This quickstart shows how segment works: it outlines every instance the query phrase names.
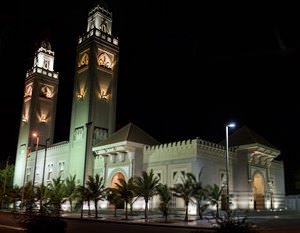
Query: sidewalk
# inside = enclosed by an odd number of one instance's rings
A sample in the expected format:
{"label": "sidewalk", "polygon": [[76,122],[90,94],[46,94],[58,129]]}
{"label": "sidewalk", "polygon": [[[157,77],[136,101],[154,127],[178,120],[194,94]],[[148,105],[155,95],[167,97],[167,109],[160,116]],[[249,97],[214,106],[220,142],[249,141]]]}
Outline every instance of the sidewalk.
{"label": "sidewalk", "polygon": [[[88,216],[86,212],[84,214],[82,220],[98,221],[111,222],[115,222],[127,224],[151,225],[168,226],[172,226],[197,229],[213,229],[213,219],[209,220],[205,216],[203,220],[197,219],[196,220],[196,216],[189,216],[188,222],[184,221],[184,215],[177,215],[171,214],[169,215],[166,223],[162,215],[156,213],[148,215],[148,219],[146,222],[145,220],[143,211],[133,215],[128,214],[128,220],[125,220],[125,214],[119,209],[116,218],[113,213],[106,210],[100,210],[98,213],[98,218],[94,218],[94,211],[91,216]],[[66,212],[62,214],[62,218],[75,219],[81,219],[81,213],[70,213]]]}
{"label": "sidewalk", "polygon": [[[125,220],[125,215],[122,210],[118,210],[116,218],[113,211],[103,210],[99,210],[97,220],[94,216],[94,211],[90,217],[85,213],[82,219],[85,220],[93,221],[116,222],[124,224],[154,225],[165,226],[172,226],[188,228],[199,230],[203,229],[207,231],[213,230],[215,219],[213,218],[211,213],[206,213],[202,220],[198,219],[198,217],[194,215],[189,215],[189,222],[184,221],[184,214],[170,214],[168,217],[167,223],[164,222],[164,219],[160,213],[149,212],[148,219],[149,220],[145,221],[144,216],[144,212],[134,212],[133,216],[128,213],[128,220]],[[290,211],[286,210],[282,211],[267,211],[235,211],[233,215],[240,219],[246,218],[250,224],[250,222],[256,225],[257,219],[282,219],[294,217],[299,219],[300,213],[299,211]],[[65,212],[62,216],[65,218],[74,219],[81,219],[80,213],[69,213]]]}

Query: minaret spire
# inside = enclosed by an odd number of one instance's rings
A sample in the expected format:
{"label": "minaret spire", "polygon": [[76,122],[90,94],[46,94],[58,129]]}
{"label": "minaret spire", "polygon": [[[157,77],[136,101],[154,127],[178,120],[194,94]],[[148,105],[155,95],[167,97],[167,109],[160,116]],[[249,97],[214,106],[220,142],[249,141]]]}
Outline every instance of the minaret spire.
{"label": "minaret spire", "polygon": [[16,162],[14,180],[14,184],[21,186],[23,186],[25,174],[27,177],[29,173],[31,177],[34,175],[26,170],[31,168],[25,168],[27,163],[26,154],[28,148],[34,149],[34,141],[32,137],[32,133],[36,133],[39,137],[41,145],[45,145],[46,141],[53,142],[54,135],[56,108],[58,84],[58,73],[54,71],[54,52],[51,47],[51,45],[48,41],[44,40],[40,44],[35,54],[32,68],[26,73],[23,101],[23,106],[20,125],[17,151],[16,158]]}
{"label": "minaret spire", "polygon": [[[92,174],[94,163],[94,156],[92,150],[93,145],[105,139],[112,134],[115,130],[117,90],[117,71],[119,52],[118,39],[112,35],[112,15],[104,1],[100,1],[88,14],[87,27],[86,33],[79,38],[77,49],[77,55],[74,85],[70,135],[70,144],[72,145],[70,153],[71,156],[69,169],[71,174],[76,174],[83,184],[87,177]],[[83,164],[85,164],[85,169],[81,169]],[[87,171],[87,174],[83,174],[83,171]]]}

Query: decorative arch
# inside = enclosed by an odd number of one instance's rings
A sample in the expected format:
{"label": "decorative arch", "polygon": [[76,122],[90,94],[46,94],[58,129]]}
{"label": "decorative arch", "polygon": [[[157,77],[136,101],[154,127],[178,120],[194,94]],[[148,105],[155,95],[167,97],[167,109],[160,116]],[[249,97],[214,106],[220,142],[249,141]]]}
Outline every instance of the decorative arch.
{"label": "decorative arch", "polygon": [[125,176],[119,171],[115,173],[114,174],[111,179],[110,183],[110,187],[113,188],[117,187],[116,186],[115,183],[118,183],[119,179],[125,179]]}
{"label": "decorative arch", "polygon": [[[110,181],[109,186],[110,188],[114,188],[116,187],[116,183],[118,183],[119,179],[126,179],[124,174],[120,171],[115,171],[117,172],[113,172]],[[108,208],[113,209],[123,209],[124,207],[124,203],[122,202],[123,203],[114,204],[110,204]]]}
{"label": "decorative arch", "polygon": [[265,181],[264,177],[262,173],[258,171],[256,171],[253,176],[253,181],[252,186],[253,190],[254,208],[256,210],[261,210],[265,209]]}
{"label": "decorative arch", "polygon": [[107,187],[112,187],[111,184],[112,186],[113,179],[116,174],[121,173],[119,174],[123,176],[125,180],[128,180],[127,172],[126,169],[118,168],[114,168],[114,169],[108,172],[106,180]]}

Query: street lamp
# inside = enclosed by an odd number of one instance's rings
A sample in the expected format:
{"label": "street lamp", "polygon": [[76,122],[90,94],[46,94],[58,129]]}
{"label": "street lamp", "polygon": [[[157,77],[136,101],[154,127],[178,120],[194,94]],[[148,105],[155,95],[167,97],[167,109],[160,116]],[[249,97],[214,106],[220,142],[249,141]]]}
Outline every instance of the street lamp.
{"label": "street lamp", "polygon": [[[89,129],[93,122],[89,122],[87,123],[86,124],[86,136],[85,153],[84,163],[83,178],[83,188],[85,188],[85,184],[86,170],[87,158],[89,151],[89,142],[88,144],[89,140]],[[83,217],[83,206],[84,202],[82,200],[81,211],[81,220]]]}
{"label": "street lamp", "polygon": [[23,184],[22,190],[21,201],[21,202],[22,207],[24,202],[24,198],[25,182],[26,178],[27,166],[28,157],[29,157],[31,149],[30,150],[30,146],[27,146],[26,152],[25,165],[24,171]]}
{"label": "street lamp", "polygon": [[45,171],[46,161],[46,157],[47,153],[48,143],[50,139],[51,138],[47,138],[45,143],[45,147],[44,160],[43,168],[42,179],[42,186],[44,186],[44,177]]}
{"label": "street lamp", "polygon": [[229,128],[233,128],[235,127],[235,123],[230,123],[226,125],[226,210],[229,210],[229,167],[228,169],[229,165],[229,151],[228,146],[229,148],[228,137],[228,130]]}
{"label": "street lamp", "polygon": [[32,184],[32,192],[34,191],[35,177],[36,169],[37,157],[38,153],[39,139],[39,135],[37,133],[33,133],[33,137],[37,138],[36,139],[36,153],[34,167],[33,179]]}

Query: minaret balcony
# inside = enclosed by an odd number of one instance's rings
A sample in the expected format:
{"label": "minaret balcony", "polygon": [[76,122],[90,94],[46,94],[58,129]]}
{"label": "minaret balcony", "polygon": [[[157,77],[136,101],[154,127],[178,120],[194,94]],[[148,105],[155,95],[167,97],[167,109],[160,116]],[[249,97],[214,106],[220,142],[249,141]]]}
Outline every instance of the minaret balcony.
{"label": "minaret balcony", "polygon": [[33,68],[29,70],[26,74],[26,78],[27,78],[35,73],[39,73],[45,75],[49,77],[56,78],[57,80],[59,73],[57,72],[51,71],[38,67],[33,67]]}
{"label": "minaret balcony", "polygon": [[100,38],[116,46],[118,46],[118,38],[115,38],[107,33],[104,32],[98,29],[94,28],[88,32],[82,35],[79,39],[78,43],[80,44],[89,38],[93,36],[99,37]]}

